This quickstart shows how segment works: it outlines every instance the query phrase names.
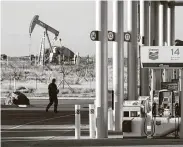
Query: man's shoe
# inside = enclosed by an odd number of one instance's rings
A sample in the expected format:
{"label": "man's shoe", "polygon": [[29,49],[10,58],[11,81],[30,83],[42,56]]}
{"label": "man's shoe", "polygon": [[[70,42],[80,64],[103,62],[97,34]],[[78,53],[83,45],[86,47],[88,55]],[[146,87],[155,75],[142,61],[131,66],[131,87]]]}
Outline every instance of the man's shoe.
{"label": "man's shoe", "polygon": [[58,113],[58,111],[56,110],[54,110],[54,113]]}
{"label": "man's shoe", "polygon": [[46,109],[46,112],[48,112],[48,109]]}

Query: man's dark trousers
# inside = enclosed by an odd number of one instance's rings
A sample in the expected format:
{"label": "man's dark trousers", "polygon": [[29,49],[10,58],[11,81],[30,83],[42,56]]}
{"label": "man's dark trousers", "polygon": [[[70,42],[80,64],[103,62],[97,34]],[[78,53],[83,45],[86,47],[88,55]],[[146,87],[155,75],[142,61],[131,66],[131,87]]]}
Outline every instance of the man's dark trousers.
{"label": "man's dark trousers", "polygon": [[50,102],[47,106],[46,111],[48,111],[48,110],[54,102],[54,112],[57,112],[58,100],[57,98],[49,98]]}

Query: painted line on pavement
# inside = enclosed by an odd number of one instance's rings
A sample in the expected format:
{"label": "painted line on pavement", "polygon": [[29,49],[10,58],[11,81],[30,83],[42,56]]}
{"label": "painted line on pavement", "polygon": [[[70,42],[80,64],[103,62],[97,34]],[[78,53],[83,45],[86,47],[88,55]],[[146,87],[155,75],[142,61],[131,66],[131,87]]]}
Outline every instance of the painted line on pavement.
{"label": "painted line on pavement", "polygon": [[69,114],[71,115],[67,115],[56,117],[54,117],[50,118],[37,121],[30,122],[20,125],[7,129],[7,130],[16,129],[25,125],[31,124],[35,123],[40,122],[51,120],[64,117],[75,115],[76,114]]}

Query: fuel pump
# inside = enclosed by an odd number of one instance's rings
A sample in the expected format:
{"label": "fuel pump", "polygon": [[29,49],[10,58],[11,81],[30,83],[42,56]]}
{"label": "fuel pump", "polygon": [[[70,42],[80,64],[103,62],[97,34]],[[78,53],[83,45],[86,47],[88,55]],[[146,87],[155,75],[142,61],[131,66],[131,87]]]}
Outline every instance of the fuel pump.
{"label": "fuel pump", "polygon": [[173,115],[173,105],[175,101],[174,92],[170,90],[160,90],[159,93],[158,109],[158,114],[161,118],[161,116],[172,117]]}
{"label": "fuel pump", "polygon": [[178,136],[177,134],[179,126],[180,112],[180,103],[179,84],[177,81],[173,81],[171,82],[162,82],[162,86],[161,84],[162,89],[158,91],[154,91],[152,103],[152,119],[154,123],[153,125],[152,125],[154,129],[153,136],[165,136],[171,132],[175,132],[176,136]]}
{"label": "fuel pump", "polygon": [[155,117],[171,117],[180,116],[179,111],[180,111],[179,107],[180,101],[180,97],[178,85],[179,84],[176,80],[176,82],[162,82],[161,86],[162,88],[162,89],[158,91],[154,91],[153,97],[152,108],[152,115]]}

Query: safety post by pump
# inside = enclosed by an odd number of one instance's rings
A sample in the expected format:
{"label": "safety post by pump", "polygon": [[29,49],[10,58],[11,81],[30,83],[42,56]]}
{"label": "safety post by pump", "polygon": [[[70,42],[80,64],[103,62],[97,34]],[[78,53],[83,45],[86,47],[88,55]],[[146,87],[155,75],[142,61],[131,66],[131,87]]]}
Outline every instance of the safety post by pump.
{"label": "safety post by pump", "polygon": [[81,131],[81,122],[80,109],[80,105],[75,105],[75,139],[80,139]]}
{"label": "safety post by pump", "polygon": [[113,112],[112,108],[109,108],[108,111],[108,130],[112,131],[114,128],[114,118],[113,115],[114,117]]}
{"label": "safety post by pump", "polygon": [[95,110],[94,112],[95,108],[94,104],[89,104],[89,124],[90,138],[95,138],[95,123],[96,125],[95,118]]}

